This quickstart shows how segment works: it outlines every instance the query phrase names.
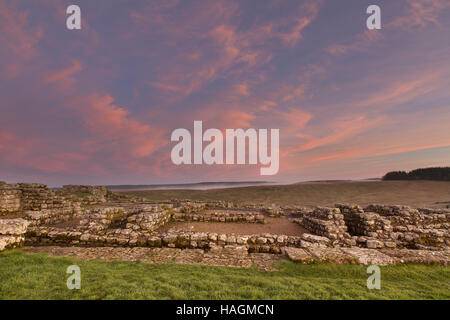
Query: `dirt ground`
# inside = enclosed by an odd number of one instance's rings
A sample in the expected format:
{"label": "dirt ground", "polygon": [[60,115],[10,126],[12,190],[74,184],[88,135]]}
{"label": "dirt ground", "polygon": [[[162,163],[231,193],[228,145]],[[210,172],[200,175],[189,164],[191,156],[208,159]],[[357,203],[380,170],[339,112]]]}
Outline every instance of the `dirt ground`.
{"label": "dirt ground", "polygon": [[266,224],[252,223],[232,223],[210,222],[171,222],[162,227],[157,231],[164,232],[170,229],[175,229],[199,232],[211,232],[227,234],[231,234],[231,233],[243,235],[261,234],[265,233],[295,236],[299,236],[308,231],[297,224],[292,222],[285,218],[272,218],[266,217]]}

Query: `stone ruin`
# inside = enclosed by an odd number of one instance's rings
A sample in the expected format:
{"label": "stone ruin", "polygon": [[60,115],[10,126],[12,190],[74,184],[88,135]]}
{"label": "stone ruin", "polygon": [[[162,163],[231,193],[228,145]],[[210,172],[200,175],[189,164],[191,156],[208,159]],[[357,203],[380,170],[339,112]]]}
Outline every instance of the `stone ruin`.
{"label": "stone ruin", "polygon": [[313,233],[332,239],[334,246],[355,246],[375,249],[390,248],[431,249],[448,248],[450,244],[450,235],[449,231],[450,221],[450,210],[440,209],[415,209],[407,206],[383,205],[371,204],[364,208],[357,205],[351,205],[337,204],[335,208],[317,208],[313,210],[304,209],[299,211],[300,218],[294,221],[301,224]]}
{"label": "stone ruin", "polygon": [[[24,183],[14,184],[0,183],[0,250],[25,245],[32,246],[109,247],[135,247],[193,249],[214,252],[221,248],[230,252],[240,252],[285,255],[292,260],[308,263],[314,261],[328,261],[340,263],[366,263],[390,264],[402,262],[435,262],[448,265],[450,260],[450,210],[413,208],[404,206],[370,205],[364,208],[357,205],[338,204],[333,208],[320,207],[306,208],[291,206],[270,206],[214,201],[207,202],[171,200],[159,203],[150,203],[146,200],[114,194],[104,187],[82,186],[65,186],[58,190],[53,190],[44,185]],[[221,234],[213,232],[197,232],[173,229],[162,231],[158,230],[171,222],[189,221],[197,222],[246,223],[264,224],[267,217],[276,217],[289,220],[300,225],[309,232],[293,236],[278,234]]]}

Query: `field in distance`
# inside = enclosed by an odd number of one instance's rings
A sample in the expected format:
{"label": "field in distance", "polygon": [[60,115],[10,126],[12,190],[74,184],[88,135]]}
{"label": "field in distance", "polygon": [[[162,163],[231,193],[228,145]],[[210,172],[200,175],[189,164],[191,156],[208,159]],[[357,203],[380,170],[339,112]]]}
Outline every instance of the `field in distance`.
{"label": "field in distance", "polygon": [[372,203],[407,205],[415,207],[424,207],[445,208],[450,205],[450,182],[444,181],[338,181],[329,181],[327,182],[315,182],[286,185],[260,186],[204,190],[151,190],[129,191],[118,191],[118,193],[142,197],[151,200],[183,199],[206,200],[221,200],[237,202],[286,205],[319,206],[332,206],[337,203],[353,203],[361,205]]}

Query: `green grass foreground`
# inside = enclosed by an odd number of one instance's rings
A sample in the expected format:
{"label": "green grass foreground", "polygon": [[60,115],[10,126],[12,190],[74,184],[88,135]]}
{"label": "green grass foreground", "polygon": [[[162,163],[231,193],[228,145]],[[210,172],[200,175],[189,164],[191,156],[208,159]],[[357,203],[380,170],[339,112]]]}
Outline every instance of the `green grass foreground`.
{"label": "green grass foreground", "polygon": [[[28,254],[20,250],[10,250],[0,254],[0,299],[450,299],[450,267],[415,265],[381,267],[381,290],[367,290],[366,285],[367,278],[366,267],[357,265],[341,265],[323,264],[303,265],[286,261],[279,265],[280,271],[270,272],[253,269],[216,267],[174,264],[154,265],[141,262],[105,262],[94,260],[88,261],[65,257],[49,257],[43,254]],[[66,272],[67,266],[75,264],[81,268],[82,282],[82,290],[67,290],[66,281],[69,276]]]}

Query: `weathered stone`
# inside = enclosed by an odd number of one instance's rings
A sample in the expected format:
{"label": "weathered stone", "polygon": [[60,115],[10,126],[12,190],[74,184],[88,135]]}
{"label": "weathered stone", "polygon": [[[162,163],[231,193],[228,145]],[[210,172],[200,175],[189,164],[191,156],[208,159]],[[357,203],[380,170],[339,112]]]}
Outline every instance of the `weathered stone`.
{"label": "weathered stone", "polygon": [[374,249],[383,248],[384,246],[384,245],[381,241],[375,240],[367,240],[366,243],[367,248]]}
{"label": "weathered stone", "polygon": [[0,235],[23,235],[26,231],[29,224],[29,222],[23,219],[18,218],[20,219],[0,219]]}
{"label": "weathered stone", "polygon": [[0,235],[0,251],[1,251],[7,248],[14,248],[22,245],[24,241],[24,237],[23,236],[11,235]]}
{"label": "weathered stone", "polygon": [[304,240],[313,243],[317,243],[325,245],[329,245],[331,242],[329,238],[324,237],[310,234],[305,233],[300,237]]}
{"label": "weathered stone", "polygon": [[450,265],[450,250],[442,251],[418,250],[400,249],[384,250],[383,253],[397,260],[401,263],[415,263],[434,264],[438,264],[446,266]]}
{"label": "weathered stone", "polygon": [[386,265],[395,264],[397,261],[393,258],[385,254],[384,254],[377,250],[372,249],[356,248],[341,248],[342,251],[357,260],[359,264],[368,265],[373,264],[382,266]]}
{"label": "weathered stone", "polygon": [[327,262],[340,264],[347,263],[355,263],[355,258],[338,248],[323,248],[311,247],[306,250],[317,260],[323,262]]}
{"label": "weathered stone", "polygon": [[283,250],[288,258],[293,261],[304,263],[310,263],[314,260],[312,256],[306,250],[298,248],[286,247],[284,247]]}

